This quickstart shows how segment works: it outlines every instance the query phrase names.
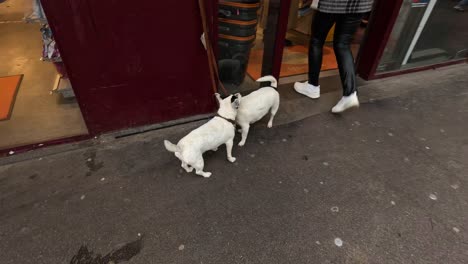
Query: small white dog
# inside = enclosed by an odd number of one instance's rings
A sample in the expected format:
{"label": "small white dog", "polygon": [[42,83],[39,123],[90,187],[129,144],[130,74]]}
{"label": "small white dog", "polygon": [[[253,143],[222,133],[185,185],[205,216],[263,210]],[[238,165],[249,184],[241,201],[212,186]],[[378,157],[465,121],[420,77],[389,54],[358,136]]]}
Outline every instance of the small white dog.
{"label": "small white dog", "polygon": [[257,90],[242,98],[242,101],[238,110],[236,121],[241,128],[242,138],[238,146],[244,146],[249,132],[250,125],[260,120],[269,112],[271,113],[270,119],[268,123],[268,127],[271,128],[273,124],[273,119],[279,108],[280,98],[279,94],[276,90],[277,86],[277,80],[272,76],[266,76],[257,80],[257,82],[271,82],[270,87],[264,87]]}
{"label": "small white dog", "polygon": [[175,145],[167,140],[163,141],[167,150],[174,153],[177,158],[182,162],[181,166],[189,173],[195,168],[196,174],[206,178],[211,176],[212,172],[203,172],[204,164],[203,153],[209,150],[216,151],[220,145],[225,144],[227,151],[227,159],[231,162],[235,162],[236,158],[232,157],[232,150],[235,133],[235,121],[241,99],[241,94],[231,95],[222,100],[219,94],[215,94],[219,104],[219,109],[216,116],[205,124],[194,130],[183,138]]}

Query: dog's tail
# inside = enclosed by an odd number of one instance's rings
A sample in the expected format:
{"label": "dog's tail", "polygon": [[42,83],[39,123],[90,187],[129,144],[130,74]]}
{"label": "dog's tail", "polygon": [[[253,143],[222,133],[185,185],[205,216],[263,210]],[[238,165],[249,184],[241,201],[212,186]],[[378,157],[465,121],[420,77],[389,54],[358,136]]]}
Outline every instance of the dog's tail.
{"label": "dog's tail", "polygon": [[171,152],[180,152],[180,150],[178,146],[172,143],[167,140],[164,140],[164,144],[166,149]]}
{"label": "dog's tail", "polygon": [[277,81],[273,76],[269,75],[267,76],[265,76],[260,78],[255,81],[258,82],[270,82],[271,87],[276,88],[277,88]]}

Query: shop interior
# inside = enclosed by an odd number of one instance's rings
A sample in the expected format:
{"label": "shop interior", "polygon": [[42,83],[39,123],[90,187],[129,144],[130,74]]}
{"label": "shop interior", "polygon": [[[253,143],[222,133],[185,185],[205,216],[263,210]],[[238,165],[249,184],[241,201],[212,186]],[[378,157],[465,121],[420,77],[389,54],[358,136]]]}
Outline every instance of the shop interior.
{"label": "shop interior", "polygon": [[4,150],[24,145],[35,144],[81,135],[87,134],[88,132],[79,107],[72,90],[62,63],[61,58],[39,2],[35,0],[0,0],[0,66],[0,149]]}
{"label": "shop interior", "polygon": [[[270,45],[270,50],[273,43],[265,42],[264,33],[269,21],[268,16],[271,9],[269,5],[270,0],[247,0],[245,1],[220,1],[219,20],[219,50],[220,58],[219,63],[221,79],[224,85],[231,91],[250,91],[258,88],[259,84],[254,81],[261,76],[265,49]],[[308,49],[311,32],[311,25],[316,11],[310,7],[312,0],[292,0],[289,13],[286,38],[284,44],[279,83],[284,84],[307,80],[308,64]],[[338,76],[337,64],[332,44],[334,27],[329,34],[325,45],[321,77]],[[369,14],[366,14],[355,36],[351,46],[354,57],[357,57],[362,40],[364,36]]]}

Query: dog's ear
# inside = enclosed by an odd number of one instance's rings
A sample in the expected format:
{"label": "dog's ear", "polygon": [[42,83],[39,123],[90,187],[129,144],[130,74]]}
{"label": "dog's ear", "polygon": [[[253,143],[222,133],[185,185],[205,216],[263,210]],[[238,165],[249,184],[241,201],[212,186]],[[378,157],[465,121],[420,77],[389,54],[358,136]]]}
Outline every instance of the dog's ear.
{"label": "dog's ear", "polygon": [[221,103],[222,99],[219,93],[216,93],[214,94],[219,104]]}

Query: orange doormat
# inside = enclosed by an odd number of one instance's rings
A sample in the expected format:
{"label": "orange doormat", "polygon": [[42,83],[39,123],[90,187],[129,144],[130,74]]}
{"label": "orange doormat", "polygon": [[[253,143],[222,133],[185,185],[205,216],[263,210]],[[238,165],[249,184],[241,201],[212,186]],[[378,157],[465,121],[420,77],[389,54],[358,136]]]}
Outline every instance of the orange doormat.
{"label": "orange doormat", "polygon": [[16,75],[12,76],[0,77],[0,121],[7,120],[9,119],[15,102],[16,97],[23,75]]}
{"label": "orange doormat", "polygon": [[[280,77],[284,77],[303,74],[308,73],[308,48],[304,46],[296,45],[298,46],[285,47],[283,53],[283,57],[280,74]],[[263,58],[263,49],[259,49],[257,50],[253,49],[250,54],[249,63],[247,69],[247,74],[255,80],[261,77],[262,64]],[[333,48],[328,46],[324,46],[323,50],[322,71],[334,69],[337,69],[337,64],[334,53]]]}

